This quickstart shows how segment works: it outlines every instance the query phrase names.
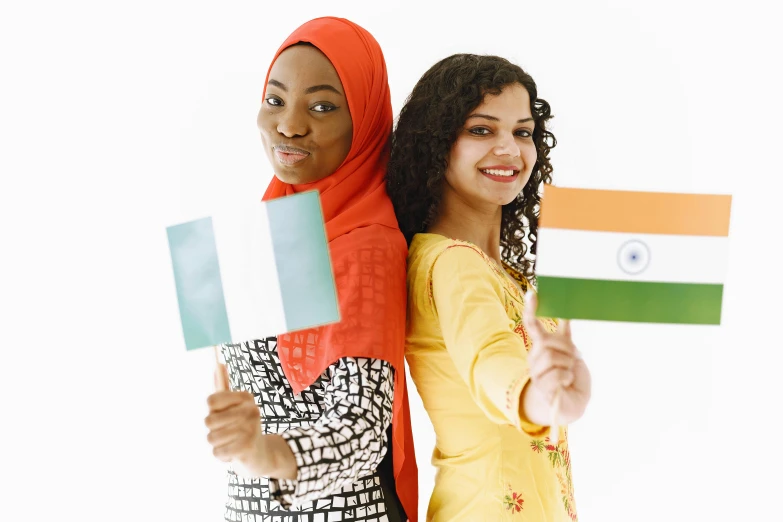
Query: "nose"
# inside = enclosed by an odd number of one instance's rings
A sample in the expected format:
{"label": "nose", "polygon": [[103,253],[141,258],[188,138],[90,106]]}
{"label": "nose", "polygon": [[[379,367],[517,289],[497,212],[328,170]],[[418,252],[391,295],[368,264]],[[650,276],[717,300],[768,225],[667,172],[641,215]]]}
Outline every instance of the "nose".
{"label": "nose", "polygon": [[292,138],[298,136],[304,136],[307,132],[307,127],[306,118],[299,111],[289,108],[278,115],[277,128],[278,133],[287,137]]}
{"label": "nose", "polygon": [[498,135],[497,141],[493,148],[493,153],[497,156],[509,156],[513,158],[518,158],[521,154],[520,149],[512,133],[501,132]]}

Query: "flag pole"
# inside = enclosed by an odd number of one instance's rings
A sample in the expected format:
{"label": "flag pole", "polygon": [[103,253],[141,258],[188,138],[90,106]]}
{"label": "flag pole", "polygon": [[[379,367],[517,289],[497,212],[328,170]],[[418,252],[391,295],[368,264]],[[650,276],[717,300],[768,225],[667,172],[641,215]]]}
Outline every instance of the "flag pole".
{"label": "flag pole", "polygon": [[558,420],[560,407],[561,393],[562,387],[558,386],[555,392],[552,403],[551,408],[550,437],[550,440],[554,446],[557,446],[559,439],[559,429]]}
{"label": "flag pole", "polygon": [[219,352],[219,347],[214,344],[213,348],[215,359],[215,381],[216,391],[228,391],[229,387],[227,382],[225,382],[224,373],[220,367],[221,363]]}
{"label": "flag pole", "polygon": [[[561,396],[564,391],[562,385],[559,385],[555,391],[551,405],[550,437],[550,440],[554,446],[557,446],[559,439],[559,423]],[[560,322],[556,328],[561,329],[563,319],[560,319]]]}

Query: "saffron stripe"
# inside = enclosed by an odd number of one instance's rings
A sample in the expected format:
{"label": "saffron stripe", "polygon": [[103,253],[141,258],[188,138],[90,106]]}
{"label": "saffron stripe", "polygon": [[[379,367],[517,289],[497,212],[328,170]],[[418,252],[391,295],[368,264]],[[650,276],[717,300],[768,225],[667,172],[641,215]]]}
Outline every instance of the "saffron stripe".
{"label": "saffron stripe", "polygon": [[731,196],[726,195],[619,191],[565,188],[546,185],[542,197],[540,227],[547,228],[617,232],[706,236],[729,236]]}

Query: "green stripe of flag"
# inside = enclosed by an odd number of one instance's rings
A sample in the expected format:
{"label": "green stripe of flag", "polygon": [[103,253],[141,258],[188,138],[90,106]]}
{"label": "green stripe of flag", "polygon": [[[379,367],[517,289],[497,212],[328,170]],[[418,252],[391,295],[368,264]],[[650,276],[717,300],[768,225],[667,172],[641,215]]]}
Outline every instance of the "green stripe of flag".
{"label": "green stripe of flag", "polygon": [[536,314],[543,317],[636,322],[700,324],[720,324],[723,288],[722,284],[671,283],[584,279],[538,276],[539,307]]}
{"label": "green stripe of flag", "polygon": [[272,241],[286,323],[287,331],[295,331],[315,326],[337,322],[340,318],[336,292],[318,192],[310,191],[269,201],[267,208]]}
{"label": "green stripe of flag", "polygon": [[212,219],[209,217],[166,228],[167,232],[171,255],[180,314],[187,350],[216,345],[232,341],[220,272]]}

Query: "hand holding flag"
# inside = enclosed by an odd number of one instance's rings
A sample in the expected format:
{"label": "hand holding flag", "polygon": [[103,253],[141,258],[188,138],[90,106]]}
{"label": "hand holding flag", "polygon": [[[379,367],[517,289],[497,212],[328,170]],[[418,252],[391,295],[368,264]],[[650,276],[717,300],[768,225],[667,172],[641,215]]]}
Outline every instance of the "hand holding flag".
{"label": "hand holding flag", "polygon": [[228,373],[219,356],[217,345],[245,339],[257,339],[337,322],[340,318],[334,277],[318,191],[309,191],[246,207],[229,209],[214,216],[184,223],[167,228],[181,322],[186,348],[190,350],[212,346],[215,354],[215,392],[208,398],[209,414],[204,421],[209,430],[207,438],[217,459],[231,463],[236,474],[248,477],[268,476],[284,479],[295,479],[297,475],[296,459],[286,441],[278,435],[263,435],[259,406],[250,392],[231,391]]}
{"label": "hand holding flag", "polygon": [[293,453],[285,440],[278,435],[267,435],[263,433],[260,411],[251,392],[231,391],[229,376],[225,364],[221,363],[216,349],[216,365],[214,379],[216,391],[207,398],[209,414],[204,421],[209,430],[207,440],[213,448],[213,455],[222,461],[230,464],[237,475],[249,478],[255,478],[264,476],[291,480],[297,478],[297,465]]}
{"label": "hand holding flag", "polygon": [[525,408],[529,418],[535,422],[548,416],[544,412],[548,411],[551,417],[551,433],[550,438],[555,445],[558,438],[558,427],[560,423],[569,424],[582,416],[590,399],[591,391],[591,377],[588,369],[572,340],[570,324],[567,320],[561,321],[558,330],[553,333],[547,332],[536,316],[537,298],[531,290],[526,294],[523,315],[524,325],[531,339],[532,345],[528,358],[531,381],[525,400]]}
{"label": "hand holding flag", "polygon": [[231,462],[237,473],[247,477],[262,476],[269,466],[264,461],[263,438],[260,413],[252,394],[245,392],[231,391],[226,366],[217,359],[214,378],[216,391],[208,399],[209,415],[205,418],[205,423],[209,430],[207,440],[213,448],[213,455],[223,462]]}

